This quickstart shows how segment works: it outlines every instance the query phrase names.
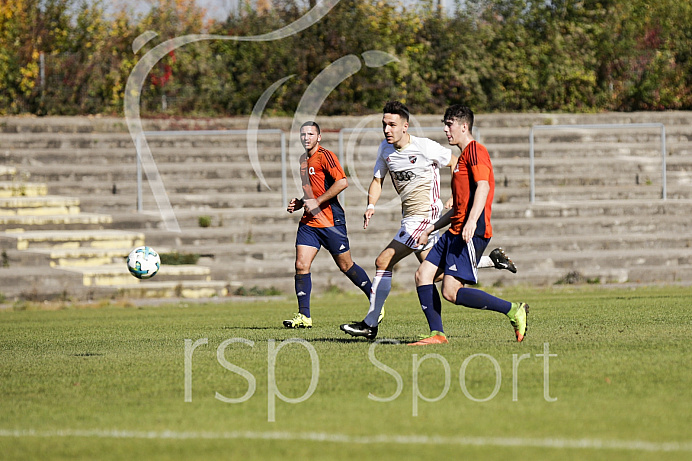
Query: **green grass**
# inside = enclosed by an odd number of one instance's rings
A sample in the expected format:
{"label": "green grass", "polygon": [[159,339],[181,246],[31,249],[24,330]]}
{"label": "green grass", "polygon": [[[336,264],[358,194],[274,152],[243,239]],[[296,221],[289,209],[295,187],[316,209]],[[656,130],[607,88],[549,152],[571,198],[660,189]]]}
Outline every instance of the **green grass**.
{"label": "green grass", "polygon": [[[96,308],[69,306],[56,310],[39,310],[29,306],[0,312],[0,451],[3,459],[419,459],[432,455],[449,459],[546,459],[669,460],[692,459],[692,348],[689,341],[692,331],[691,287],[620,289],[597,287],[563,287],[549,290],[505,289],[491,291],[507,299],[527,301],[531,306],[528,336],[523,344],[515,343],[509,322],[500,314],[444,305],[444,321],[450,344],[420,348],[388,344],[374,345],[375,359],[394,370],[387,374],[369,358],[370,342],[349,337],[338,330],[339,323],[361,319],[367,307],[362,295],[334,294],[313,299],[313,330],[287,331],[280,323],[295,311],[295,299],[217,304],[177,304],[153,307],[100,306]],[[275,398],[275,421],[269,422],[268,352],[289,338],[305,338],[319,360],[318,384],[312,396],[295,405]],[[308,346],[288,343],[276,354],[275,371],[276,388],[286,397],[297,398],[305,394],[314,371]],[[379,337],[408,342],[427,329],[415,294],[391,295]],[[191,402],[185,402],[185,340],[207,339],[192,355]],[[434,403],[419,399],[414,417],[414,363],[418,363],[417,388],[430,399],[441,395],[445,380],[444,363],[450,366],[450,388],[446,395]],[[255,394],[242,403],[224,403],[214,395],[240,399],[249,391],[248,373],[255,377]],[[225,350],[226,367],[216,359],[220,344],[232,338],[243,338],[255,344],[229,343]],[[398,373],[403,391],[390,402],[376,402],[367,396],[395,397]],[[544,346],[550,349],[548,382],[545,377]],[[481,402],[492,395],[498,377],[501,386],[493,398]],[[460,372],[463,367],[466,393],[461,389]],[[523,356],[514,374],[513,360]]]}

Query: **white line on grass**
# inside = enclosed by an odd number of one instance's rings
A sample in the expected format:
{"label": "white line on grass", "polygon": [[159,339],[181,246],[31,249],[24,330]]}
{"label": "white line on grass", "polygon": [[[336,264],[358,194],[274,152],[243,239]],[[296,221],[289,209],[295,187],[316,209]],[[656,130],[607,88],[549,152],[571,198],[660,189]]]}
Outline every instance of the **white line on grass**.
{"label": "white line on grass", "polygon": [[276,440],[369,444],[427,444],[520,447],[553,448],[560,449],[592,449],[599,450],[608,449],[653,452],[692,452],[692,443],[666,442],[662,443],[637,440],[568,439],[558,438],[527,438],[479,437],[451,437],[416,435],[390,435],[358,436],[343,434],[318,433],[266,432],[241,431],[223,432],[191,431],[141,431],[119,430],[85,430],[67,429],[47,431],[31,430],[14,430],[0,429],[0,437],[38,437],[42,438],[57,437],[115,438],[122,439],[171,439],[176,440],[199,439],[224,440],[241,439]]}

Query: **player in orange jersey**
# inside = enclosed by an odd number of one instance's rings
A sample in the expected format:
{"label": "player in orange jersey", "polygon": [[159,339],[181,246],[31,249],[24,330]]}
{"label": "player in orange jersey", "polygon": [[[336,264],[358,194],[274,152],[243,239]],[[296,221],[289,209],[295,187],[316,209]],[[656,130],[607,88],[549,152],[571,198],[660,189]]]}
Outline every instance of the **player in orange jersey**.
{"label": "player in orange jersey", "polygon": [[415,278],[420,304],[429,324],[431,333],[412,345],[421,345],[447,343],[442,324],[441,311],[434,309],[434,279],[443,273],[442,290],[443,297],[451,303],[472,308],[496,311],[507,315],[514,329],[517,341],[522,341],[526,334],[529,305],[522,303],[511,303],[480,290],[466,287],[477,283],[478,263],[492,236],[491,211],[494,192],[494,178],[493,169],[487,149],[473,139],[472,132],[474,117],[473,112],[467,106],[453,105],[446,110],[443,120],[445,133],[450,144],[459,147],[461,155],[453,171],[452,182],[453,208],[432,225],[428,226],[419,239],[420,244],[426,244],[430,234],[448,224],[452,225],[437,241],[417,270]]}
{"label": "player in orange jersey", "polygon": [[348,182],[341,166],[334,153],[320,146],[321,136],[319,125],[311,120],[303,124],[300,129],[300,140],[306,152],[300,157],[300,170],[303,192],[303,198],[293,198],[286,209],[290,213],[302,208],[304,213],[300,222],[296,238],[295,289],[298,302],[299,312],[291,319],[282,321],[286,328],[311,328],[310,297],[312,288],[311,275],[311,264],[322,246],[329,251],[340,270],[369,298],[371,289],[371,282],[364,270],[352,261],[346,227],[344,210],[338,200],[338,194],[348,187]]}

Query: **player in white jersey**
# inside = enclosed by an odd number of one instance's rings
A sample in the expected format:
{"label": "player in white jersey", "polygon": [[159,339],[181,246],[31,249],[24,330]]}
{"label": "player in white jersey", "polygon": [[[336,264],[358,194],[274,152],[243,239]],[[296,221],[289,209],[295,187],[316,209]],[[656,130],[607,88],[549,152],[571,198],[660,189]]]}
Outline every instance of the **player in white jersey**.
{"label": "player in white jersey", "polygon": [[[383,306],[391,289],[393,268],[400,260],[414,252],[421,263],[438,238],[438,233],[431,234],[426,245],[418,246],[418,238],[425,229],[440,218],[444,206],[440,196],[440,167],[454,167],[457,159],[450,149],[430,139],[413,136],[408,133],[409,111],[401,102],[393,101],[384,106],[382,123],[385,140],[380,144],[372,181],[368,191],[368,203],[364,216],[364,228],[366,228],[375,212],[375,206],[381,195],[384,178],[388,173],[402,202],[402,216],[401,227],[394,238],[375,260],[376,274],[372,281],[369,312],[363,321],[339,326],[343,331],[353,336],[363,336],[369,339],[375,338],[384,313]],[[482,259],[477,267],[491,267],[504,268],[516,273],[516,267],[500,248],[492,251],[491,258]]]}

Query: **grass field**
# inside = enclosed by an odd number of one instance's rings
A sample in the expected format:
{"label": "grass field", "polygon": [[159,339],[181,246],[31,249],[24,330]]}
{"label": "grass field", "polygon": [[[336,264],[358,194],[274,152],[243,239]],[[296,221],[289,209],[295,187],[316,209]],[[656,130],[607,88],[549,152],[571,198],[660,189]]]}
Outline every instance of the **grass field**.
{"label": "grass field", "polygon": [[[692,316],[690,287],[638,288],[577,287],[538,291],[514,288],[491,291],[508,299],[529,301],[532,309],[526,342],[517,345],[508,322],[499,314],[444,305],[444,320],[450,344],[420,348],[354,339],[339,331],[338,324],[362,318],[367,307],[362,295],[338,294],[313,298],[313,329],[300,331],[286,330],[279,325],[295,311],[295,300],[289,297],[272,301],[130,307],[117,306],[10,309],[0,310],[0,459],[488,459],[564,460],[581,459],[636,460],[692,460]],[[406,342],[425,332],[425,322],[414,294],[391,295],[379,337]]]}

